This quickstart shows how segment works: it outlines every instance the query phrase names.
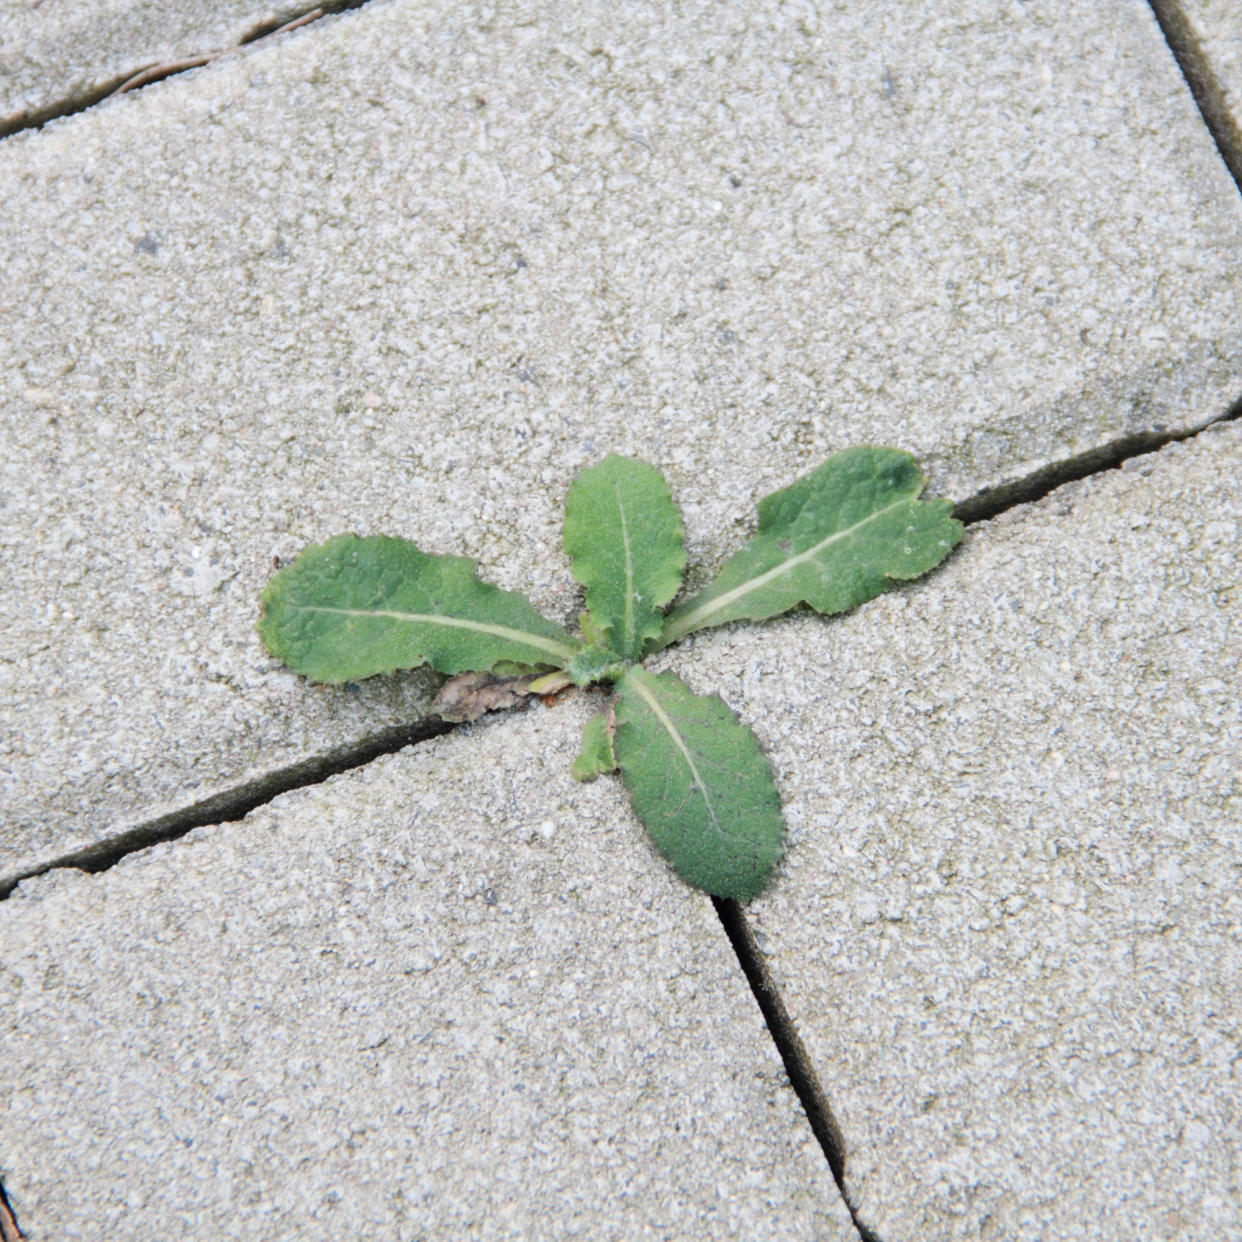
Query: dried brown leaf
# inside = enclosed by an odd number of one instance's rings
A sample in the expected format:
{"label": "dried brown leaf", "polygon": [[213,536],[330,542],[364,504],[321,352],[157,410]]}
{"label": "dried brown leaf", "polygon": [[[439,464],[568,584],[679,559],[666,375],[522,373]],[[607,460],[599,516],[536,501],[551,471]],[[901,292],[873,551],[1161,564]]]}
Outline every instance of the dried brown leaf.
{"label": "dried brown leaf", "polygon": [[465,672],[452,677],[444,684],[435,701],[435,709],[442,718],[451,722],[471,722],[489,712],[526,704],[532,694],[531,683],[538,680],[538,676],[499,677],[487,672]]}

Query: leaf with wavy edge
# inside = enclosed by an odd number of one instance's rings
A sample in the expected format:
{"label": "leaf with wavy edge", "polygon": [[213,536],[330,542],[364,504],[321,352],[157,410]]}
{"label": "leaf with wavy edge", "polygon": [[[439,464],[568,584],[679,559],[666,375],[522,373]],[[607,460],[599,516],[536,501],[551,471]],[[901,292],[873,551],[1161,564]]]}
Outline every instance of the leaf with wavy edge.
{"label": "leaf with wavy edge", "polygon": [[748,901],[761,890],[783,853],[783,823],[780,800],[767,759],[754,736],[718,696],[697,696],[671,672],[654,675],[635,665],[617,682],[613,749],[635,811],[657,847],[683,880],[716,896]]}
{"label": "leaf with wavy edge", "polygon": [[728,561],[711,584],[668,616],[660,642],[665,646],[694,631],[742,619],[763,620],[805,603],[823,614],[842,613],[875,596],[897,581],[918,577],[938,564],[962,538],[962,525],[950,517],[952,502],[945,500],[919,501],[925,482],[912,455],[893,449],[865,446],[835,454],[816,470],[760,502],[758,531],[751,541]]}
{"label": "leaf with wavy edge", "polygon": [[584,626],[598,646],[611,648],[624,660],[639,660],[645,647],[661,633],[662,609],[678,591],[685,559],[681,520],[663,476],[651,465],[613,455],[579,473],[565,499],[564,543],[572,563],[573,577],[585,587],[590,620]]}
{"label": "leaf with wavy edge", "polygon": [[492,670],[509,666],[529,670],[562,666],[571,660],[578,647],[563,629],[539,615],[523,596],[479,581],[475,562],[467,558],[426,554],[409,541],[391,537],[343,535],[309,548],[272,578],[264,593],[259,633],[268,650],[296,671],[318,682],[344,682],[425,664],[443,673]]}

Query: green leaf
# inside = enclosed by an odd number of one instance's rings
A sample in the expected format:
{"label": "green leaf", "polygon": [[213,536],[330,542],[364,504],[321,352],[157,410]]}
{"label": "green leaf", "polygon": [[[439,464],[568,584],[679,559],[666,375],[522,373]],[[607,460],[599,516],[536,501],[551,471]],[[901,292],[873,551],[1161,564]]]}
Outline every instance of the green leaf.
{"label": "green leaf", "polygon": [[398,538],[344,535],[307,549],[294,563],[277,573],[265,589],[259,633],[269,651],[296,671],[320,682],[343,682],[426,664],[445,674],[517,667],[528,670],[559,666],[571,660],[578,648],[564,630],[536,613],[524,596],[480,582],[475,563],[467,558],[425,554],[412,543]]}
{"label": "green leaf", "polygon": [[571,485],[566,500],[564,539],[575,579],[585,587],[594,643],[612,648],[625,660],[638,660],[648,642],[659,637],[663,608],[679,590],[685,558],[680,518],[664,478],[652,466],[611,454],[597,465],[583,470]]}
{"label": "green leaf", "polygon": [[611,708],[606,708],[591,718],[585,726],[581,751],[571,768],[573,778],[581,782],[591,782],[601,774],[614,771],[618,766],[613,747],[613,731],[614,727]]}
{"label": "green leaf", "polygon": [[962,525],[950,517],[950,500],[918,501],[925,482],[911,454],[887,448],[863,446],[835,454],[816,470],[760,502],[758,531],[752,540],[726,563],[714,581],[669,616],[661,638],[664,646],[693,631],[741,619],[762,620],[784,612],[804,602],[825,615],[846,611],[882,592],[896,580],[914,579],[937,565],[962,538]]}
{"label": "green leaf", "polygon": [[568,664],[565,671],[574,684],[583,687],[602,681],[614,681],[623,671],[625,664],[615,652],[597,647],[582,647]]}
{"label": "green leaf", "polygon": [[597,648],[607,648],[607,635],[600,633],[590,612],[584,611],[578,617],[584,647]]}
{"label": "green leaf", "polygon": [[615,753],[635,811],[659,850],[683,879],[713,895],[747,901],[759,893],[782,854],[783,827],[780,802],[768,762],[755,737],[717,696],[696,696],[671,672],[655,676],[635,665],[617,682]]}

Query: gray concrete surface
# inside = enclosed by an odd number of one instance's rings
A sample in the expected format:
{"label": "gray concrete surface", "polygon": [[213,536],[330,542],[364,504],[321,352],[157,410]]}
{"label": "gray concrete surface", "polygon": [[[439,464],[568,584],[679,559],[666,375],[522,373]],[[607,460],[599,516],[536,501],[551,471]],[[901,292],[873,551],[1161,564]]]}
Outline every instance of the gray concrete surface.
{"label": "gray concrete surface", "polygon": [[40,120],[58,110],[85,104],[145,68],[235,46],[272,25],[280,25],[316,6],[300,0],[93,0],[88,4],[73,0],[0,0],[0,134]]}
{"label": "gray concrete surface", "polygon": [[628,815],[618,781],[579,786],[568,774],[591,703],[574,700],[477,725],[279,799],[242,822],[206,829],[93,876],[63,870],[22,885],[0,910],[0,1171],[30,1242],[88,1239],[715,1239],[848,1240],[857,1237],[708,899],[676,883]]}
{"label": "gray concrete surface", "polygon": [[5,582],[0,710],[13,759],[1,776],[0,880],[424,712],[425,680],[316,691],[274,668],[253,637],[256,601],[275,559],[341,530],[394,533],[479,558],[490,576],[566,620],[576,605],[558,539],[561,498],[575,470],[611,450],[645,457],[667,471],[693,530],[692,565],[718,564],[760,497],[851,442],[890,442],[920,454],[938,491],[957,497],[1134,430],[1206,421],[1237,396],[1242,334],[1238,267],[1242,210],[1144,3],[983,5],[969,19],[948,3],[881,12],[767,4],[660,12],[637,6],[523,7],[506,14],[441,1],[378,4],[3,144],[0,327],[0,568]]}
{"label": "gray concrete surface", "polygon": [[776,767],[790,826],[790,852],[770,891],[748,908],[761,945],[842,1124],[849,1153],[846,1181],[862,1220],[887,1242],[903,1239],[1186,1239],[1242,1237],[1242,696],[1241,426],[1234,424],[1067,488],[970,531],[966,543],[934,578],[880,598],[840,624],[811,616],[699,638],[690,651],[670,657],[696,689],[717,689],[759,733]]}

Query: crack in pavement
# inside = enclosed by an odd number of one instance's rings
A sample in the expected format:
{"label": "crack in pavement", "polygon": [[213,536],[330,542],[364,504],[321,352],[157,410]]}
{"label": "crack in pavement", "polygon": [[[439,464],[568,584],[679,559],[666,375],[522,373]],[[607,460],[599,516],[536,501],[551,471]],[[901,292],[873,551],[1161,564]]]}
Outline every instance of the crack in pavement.
{"label": "crack in pavement", "polygon": [[1204,52],[1179,0],[1148,0],[1153,14],[1187,84],[1201,115],[1236,186],[1242,193],[1242,131],[1227,105],[1225,93],[1208,57]]}
{"label": "crack in pavement", "polygon": [[863,1242],[881,1242],[880,1238],[861,1221],[845,1186],[846,1150],[844,1137],[810,1059],[792,1021],[740,904],[734,900],[712,897],[713,904],[781,1059],[791,1086],[798,1098],[812,1132],[819,1144],[842,1199]]}
{"label": "crack in pavement", "polygon": [[7,1195],[2,1178],[0,1178],[0,1242],[22,1242],[25,1236],[20,1230]]}
{"label": "crack in pavement", "polygon": [[1193,439],[1212,427],[1242,418],[1242,394],[1223,413],[1196,427],[1174,431],[1152,430],[1130,433],[1062,461],[1050,463],[1023,477],[985,488],[955,505],[952,515],[967,526],[994,518],[1018,506],[1037,502],[1064,485],[1117,468],[1133,458],[1158,452],[1171,444]]}
{"label": "crack in pavement", "polygon": [[54,120],[88,111],[115,96],[133,91],[247,49],[261,42],[292,32],[324,17],[363,7],[370,0],[326,0],[321,4],[309,7],[303,12],[282,22],[268,21],[257,23],[232,46],[187,56],[171,61],[140,64],[93,87],[35,109],[17,114],[6,121],[0,120],[0,140],[41,127]]}
{"label": "crack in pavement", "polygon": [[22,881],[59,869],[76,869],[95,874],[109,869],[128,855],[182,837],[197,828],[242,820],[252,811],[287,792],[319,784],[332,777],[364,765],[383,756],[452,731],[457,727],[434,717],[392,727],[369,736],[340,751],[299,761],[243,784],[119,832],[114,835],[35,866],[0,877],[0,901],[6,900]]}

